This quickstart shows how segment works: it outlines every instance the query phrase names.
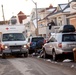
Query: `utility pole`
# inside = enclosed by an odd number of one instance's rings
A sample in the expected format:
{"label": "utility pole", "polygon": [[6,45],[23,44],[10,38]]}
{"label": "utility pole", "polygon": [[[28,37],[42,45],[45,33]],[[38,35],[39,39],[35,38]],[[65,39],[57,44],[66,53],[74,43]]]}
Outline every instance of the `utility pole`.
{"label": "utility pole", "polygon": [[36,12],[36,19],[37,31],[37,37],[38,35],[38,17],[37,6],[37,2],[35,2],[32,0],[31,1],[35,4]]}
{"label": "utility pole", "polygon": [[1,5],[2,9],[3,20],[5,24],[5,19],[4,12],[3,5]]}
{"label": "utility pole", "polygon": [[32,1],[35,5],[36,11],[36,18],[37,30],[37,37],[38,35],[38,18],[37,7],[37,3],[32,0]]}
{"label": "utility pole", "polygon": [[37,7],[37,3],[35,3],[36,9],[36,18],[37,30],[37,36],[38,34],[38,18]]}

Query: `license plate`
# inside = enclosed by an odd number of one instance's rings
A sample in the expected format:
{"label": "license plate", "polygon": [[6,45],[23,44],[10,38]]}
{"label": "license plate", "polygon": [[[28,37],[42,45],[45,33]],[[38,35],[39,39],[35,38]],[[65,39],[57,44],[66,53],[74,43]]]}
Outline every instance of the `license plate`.
{"label": "license plate", "polygon": [[69,45],[69,47],[76,47],[76,45]]}
{"label": "license plate", "polygon": [[20,51],[20,49],[14,49],[11,51]]}

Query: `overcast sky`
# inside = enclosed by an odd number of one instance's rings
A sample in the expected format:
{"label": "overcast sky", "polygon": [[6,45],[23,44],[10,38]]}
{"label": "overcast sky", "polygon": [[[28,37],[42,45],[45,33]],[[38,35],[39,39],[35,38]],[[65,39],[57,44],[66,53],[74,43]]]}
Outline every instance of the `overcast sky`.
{"label": "overcast sky", "polygon": [[[25,15],[30,15],[32,8],[35,8],[35,6],[33,2],[32,1],[32,0],[0,0],[0,6],[3,5],[5,18],[7,20],[9,20],[11,16],[16,15],[18,15],[16,14],[20,11],[23,11]],[[57,6],[58,4],[67,3],[68,3],[68,0],[33,0],[35,2],[37,2],[37,6],[38,8],[42,8],[49,7],[50,4],[54,5],[52,6]],[[2,7],[0,7],[0,21],[3,20],[2,13]],[[72,0],[69,0],[70,1]]]}

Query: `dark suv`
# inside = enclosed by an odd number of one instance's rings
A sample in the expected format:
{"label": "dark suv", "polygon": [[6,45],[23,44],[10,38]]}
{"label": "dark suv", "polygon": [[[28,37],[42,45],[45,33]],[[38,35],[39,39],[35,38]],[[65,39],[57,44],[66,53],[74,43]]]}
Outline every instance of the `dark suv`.
{"label": "dark suv", "polygon": [[32,37],[28,38],[28,42],[29,54],[30,54],[38,50],[39,49],[41,49],[45,42],[44,38],[40,36],[41,37],[35,36],[37,37]]}

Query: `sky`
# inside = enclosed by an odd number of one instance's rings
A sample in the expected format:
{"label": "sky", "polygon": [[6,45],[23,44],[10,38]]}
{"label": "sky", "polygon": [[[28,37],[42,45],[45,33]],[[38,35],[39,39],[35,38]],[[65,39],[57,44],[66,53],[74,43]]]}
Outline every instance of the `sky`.
{"label": "sky", "polygon": [[[25,15],[30,15],[31,12],[34,7],[35,9],[35,5],[32,1],[32,0],[0,0],[0,21],[3,21],[2,6],[3,5],[4,12],[5,20],[9,20],[11,17],[12,16],[14,15],[15,16],[20,12],[18,11],[22,11]],[[68,0],[33,0],[35,2],[37,2],[37,8],[42,8],[49,7],[50,3],[51,4],[55,7],[59,4],[66,3],[68,3]],[[69,0],[70,1],[72,0]]]}

